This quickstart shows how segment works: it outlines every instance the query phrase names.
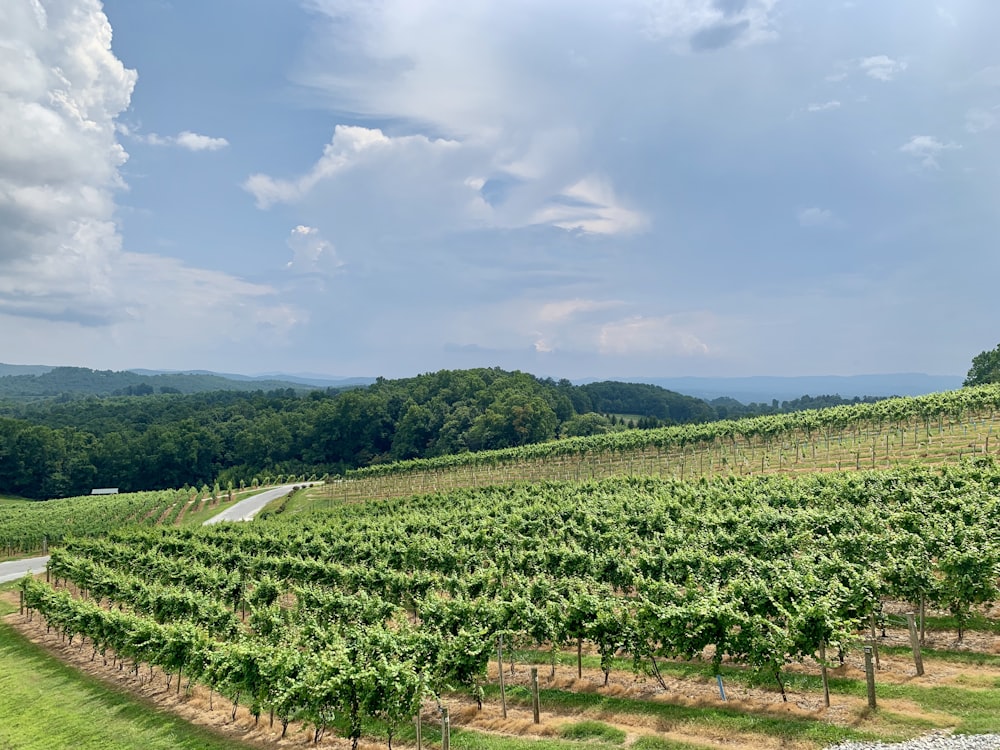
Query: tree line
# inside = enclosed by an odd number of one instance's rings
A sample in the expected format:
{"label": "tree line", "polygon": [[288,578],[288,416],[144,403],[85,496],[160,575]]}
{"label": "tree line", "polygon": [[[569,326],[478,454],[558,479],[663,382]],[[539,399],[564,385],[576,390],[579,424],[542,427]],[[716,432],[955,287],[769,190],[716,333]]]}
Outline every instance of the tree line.
{"label": "tree line", "polygon": [[[217,391],[192,394],[155,394],[115,397],[57,398],[29,404],[0,403],[0,492],[34,498],[62,497],[89,493],[93,487],[112,486],[128,491],[246,482],[267,474],[337,474],[355,468],[406,460],[521,446],[567,437],[598,435],[621,430],[706,422],[733,415],[732,403],[722,410],[705,401],[646,384],[604,382],[582,385],[493,368],[446,370],[398,380],[378,379],[369,387],[346,390],[318,389],[305,393],[291,388],[251,392]],[[816,408],[817,399],[786,402],[788,408]],[[780,407],[760,405],[762,414]]]}

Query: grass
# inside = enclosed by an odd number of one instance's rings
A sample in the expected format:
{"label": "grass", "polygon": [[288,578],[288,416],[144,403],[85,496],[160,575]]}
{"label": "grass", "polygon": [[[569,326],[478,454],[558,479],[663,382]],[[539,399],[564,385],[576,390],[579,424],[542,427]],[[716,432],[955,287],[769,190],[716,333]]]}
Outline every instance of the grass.
{"label": "grass", "polygon": [[581,741],[589,741],[594,740],[616,745],[623,744],[626,738],[626,732],[602,722],[588,720],[564,725],[560,731],[560,736],[566,739]]}
{"label": "grass", "polygon": [[641,737],[629,746],[632,750],[690,750],[699,746],[674,741],[650,735]]}
{"label": "grass", "polygon": [[[877,739],[873,734],[805,718],[770,716],[740,711],[732,708],[704,706],[696,707],[588,693],[581,693],[552,689],[543,689],[538,692],[543,706],[577,713],[592,712],[610,716],[628,715],[657,717],[666,727],[680,726],[701,727],[749,734],[766,735],[788,741],[805,741],[824,746],[848,740],[866,740]],[[518,686],[507,689],[508,700],[523,705],[530,705],[531,697],[528,689]],[[499,695],[498,687],[488,686],[487,695]]]}
{"label": "grass", "polygon": [[[914,683],[898,684],[879,681],[876,674],[876,696],[882,700],[901,699],[909,700],[935,715],[947,714],[954,718],[957,732],[974,733],[1000,732],[1000,681],[988,681],[985,685],[971,676],[966,682],[968,686],[937,686]],[[882,739],[893,739],[922,732],[939,726],[932,721],[879,709],[879,732],[889,733]],[[1000,656],[986,654],[924,649],[927,671],[933,670],[933,659],[976,665],[1000,666]],[[681,662],[661,661],[658,666],[663,674],[684,679],[714,680],[710,664],[699,662]],[[811,738],[821,730],[804,731],[799,719],[769,719],[754,730],[789,738],[803,736]],[[787,691],[818,693],[823,689],[820,675],[783,671],[782,676]],[[829,683],[831,694],[864,698],[868,694],[865,680],[830,676]],[[759,685],[761,681],[748,670],[724,665],[720,671],[726,684]],[[550,658],[550,652],[519,652],[520,658],[542,664]],[[708,718],[712,709],[688,709],[696,713],[690,717],[678,716],[678,720],[699,720],[698,715]],[[600,667],[599,656],[585,655],[582,662],[586,668],[596,669]],[[631,659],[616,659],[615,668],[627,671],[631,666]],[[559,653],[560,663],[576,663],[576,654]],[[742,722],[731,716],[719,720],[738,730]],[[621,700],[587,694],[578,696],[584,703],[595,698],[599,700]],[[650,713],[642,707],[643,701],[629,701],[636,705],[627,712]],[[908,655],[910,649],[882,647],[885,651]],[[564,697],[557,699],[571,704],[577,702],[577,698]],[[775,722],[793,722],[785,726]],[[577,696],[573,692],[562,696]],[[662,704],[648,704],[659,708]]]}
{"label": "grass", "polygon": [[[5,623],[0,623],[0,729],[0,748],[23,750],[58,750],[72,748],[79,750],[244,750],[246,745],[221,738],[207,730],[196,727],[173,715],[156,710],[129,696],[109,688],[104,683],[63,664],[24,638]],[[0,614],[7,614],[15,608],[6,603],[0,603]]]}
{"label": "grass", "polygon": [[34,502],[28,499],[16,496],[0,495],[0,506],[9,505],[20,505],[25,503]]}

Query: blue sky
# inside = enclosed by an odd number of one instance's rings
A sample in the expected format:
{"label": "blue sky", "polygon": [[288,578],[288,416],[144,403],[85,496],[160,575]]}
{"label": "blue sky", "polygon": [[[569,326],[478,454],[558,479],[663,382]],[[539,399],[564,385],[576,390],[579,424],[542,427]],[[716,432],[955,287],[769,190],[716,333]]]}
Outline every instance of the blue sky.
{"label": "blue sky", "polygon": [[401,376],[450,367],[497,366],[568,378],[844,374],[893,372],[964,373],[973,355],[997,345],[1000,214],[1000,4],[969,0],[849,2],[798,0],[674,0],[451,2],[440,0],[5,0],[0,6],[0,362],[90,366]]}

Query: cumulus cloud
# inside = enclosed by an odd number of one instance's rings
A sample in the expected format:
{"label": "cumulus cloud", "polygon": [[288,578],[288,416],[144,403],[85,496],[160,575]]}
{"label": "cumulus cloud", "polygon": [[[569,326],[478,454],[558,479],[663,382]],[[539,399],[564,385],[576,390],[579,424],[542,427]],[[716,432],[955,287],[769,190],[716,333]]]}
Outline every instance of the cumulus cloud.
{"label": "cumulus cloud", "polygon": [[119,124],[118,131],[138,141],[155,146],[176,146],[193,152],[206,151],[218,151],[230,145],[227,139],[219,137],[212,137],[188,131],[184,131],[174,136],[164,136],[154,133],[142,134],[134,131],[125,125]]}
{"label": "cumulus cloud", "polygon": [[641,213],[622,206],[616,198],[613,189],[605,180],[592,176],[571,185],[564,191],[550,199],[545,206],[539,209],[532,218],[531,223],[552,225],[566,230],[580,230],[588,233],[608,235],[635,232],[646,228],[649,220]]}
{"label": "cumulus cloud", "polygon": [[[601,140],[647,115],[649,101],[669,99],[667,91],[681,79],[661,73],[671,63],[680,67],[689,50],[758,43],[773,36],[776,0],[632,0],[618,5],[532,2],[467,4],[406,2],[358,3],[345,0],[307,0],[304,5],[318,16],[295,79],[317,101],[359,119],[393,123],[382,129],[340,125],[312,169],[298,175],[252,174],[244,184],[260,208],[307,199],[330,201],[336,191],[321,199],[318,191],[338,180],[363,183],[381,181],[388,189],[378,209],[398,210],[391,200],[419,201],[403,191],[414,162],[428,167],[412,187],[419,192],[454,197],[452,213],[432,212],[438,226],[463,231],[473,227],[518,228],[541,224],[586,234],[618,235],[643,231],[651,226],[648,210],[624,190],[604,157],[610,146]],[[349,253],[341,220],[336,240],[341,251]],[[625,110],[610,118],[609,99],[624,103]],[[642,98],[622,98],[623,90],[645,90]]]}
{"label": "cumulus cloud", "polygon": [[841,223],[831,210],[817,207],[809,207],[799,211],[797,215],[799,225],[803,227],[832,227],[839,226]]}
{"label": "cumulus cloud", "polygon": [[696,333],[674,316],[667,315],[659,317],[636,316],[605,324],[601,329],[599,335],[599,346],[601,354],[614,355],[637,355],[658,353],[689,356],[703,356],[709,354],[709,348]]}
{"label": "cumulus cloud", "polygon": [[[254,173],[242,185],[254,197],[258,208],[267,209],[278,203],[294,203],[351,172],[363,172],[352,179],[361,184],[370,176],[383,185],[376,197],[382,207],[418,202],[428,196],[427,183],[438,184],[439,190],[430,194],[442,199],[447,192],[457,196],[447,210],[449,230],[460,230],[480,226],[511,228],[543,224],[592,234],[614,234],[636,232],[647,227],[647,219],[641,212],[625,206],[605,179],[592,174],[564,187],[555,186],[545,169],[540,169],[543,159],[522,158],[504,163],[500,169],[492,166],[490,152],[475,140],[431,139],[423,135],[388,136],[381,129],[339,125],[319,160],[303,175],[289,179]],[[461,171],[490,170],[489,179],[477,175],[461,176]],[[411,212],[411,219],[425,220],[438,213]]]}
{"label": "cumulus cloud", "polygon": [[868,76],[874,79],[885,82],[891,81],[899,74],[907,69],[908,65],[905,61],[896,60],[884,55],[878,55],[861,59],[858,64],[860,69]]}
{"label": "cumulus cloud", "polygon": [[965,119],[965,129],[969,132],[975,134],[981,133],[992,129],[1000,123],[1000,106],[995,106],[991,108],[974,108],[967,111]]}
{"label": "cumulus cloud", "polygon": [[[21,323],[2,326],[1,344],[26,351],[38,343],[24,338],[43,323],[91,330],[93,337],[121,334],[128,343],[150,340],[139,329],[172,331],[175,343],[183,345],[182,337],[213,329],[205,324],[207,318],[224,334],[274,327],[274,320],[290,319],[280,305],[267,306],[274,289],[219,273],[192,268],[172,259],[126,251],[115,220],[116,192],[125,186],[119,171],[128,156],[117,139],[116,119],[129,105],[136,77],[111,51],[112,30],[98,0],[6,0],[0,4],[0,164],[0,313]],[[215,140],[189,133],[174,138],[184,148],[215,148]],[[257,321],[258,312],[269,321]]]}
{"label": "cumulus cloud", "polygon": [[538,315],[539,320],[545,322],[564,322],[572,319],[581,314],[591,313],[621,306],[623,302],[611,300],[599,300],[577,298],[547,302],[543,304],[540,309]]}
{"label": "cumulus cloud", "polygon": [[944,142],[932,136],[924,135],[913,136],[907,143],[900,147],[900,151],[919,159],[923,167],[940,169],[938,158],[943,152],[961,149],[961,145],[951,142]]}
{"label": "cumulus cloud", "polygon": [[807,110],[808,111],[813,113],[833,110],[841,108],[841,102],[837,100],[831,100],[823,103],[813,103],[808,105]]}
{"label": "cumulus cloud", "polygon": [[306,174],[291,180],[274,178],[260,173],[249,176],[243,187],[254,196],[258,207],[265,209],[277,203],[289,203],[297,201],[314,189],[318,184],[368,160],[389,154],[406,158],[405,154],[415,151],[438,151],[454,148],[458,145],[455,141],[444,139],[430,139],[422,135],[388,137],[381,129],[356,126],[336,125],[332,141],[324,147],[322,156]]}
{"label": "cumulus cloud", "polygon": [[777,0],[649,0],[636,4],[643,14],[645,31],[650,37],[685,42],[693,51],[710,51],[736,43],[747,44],[772,39],[776,35],[771,16]]}
{"label": "cumulus cloud", "polygon": [[314,227],[299,225],[292,229],[287,244],[293,254],[292,260],[287,263],[287,268],[302,273],[312,273],[327,274],[332,273],[344,264],[338,259],[334,246],[322,237],[320,231]]}

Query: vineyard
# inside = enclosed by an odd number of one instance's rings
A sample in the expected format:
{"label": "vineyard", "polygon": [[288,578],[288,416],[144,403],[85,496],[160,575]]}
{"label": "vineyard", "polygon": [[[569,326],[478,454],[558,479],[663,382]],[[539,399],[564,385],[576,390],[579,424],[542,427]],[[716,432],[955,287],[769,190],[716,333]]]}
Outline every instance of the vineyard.
{"label": "vineyard", "polygon": [[74,497],[44,501],[27,501],[0,505],[0,558],[47,552],[48,545],[58,545],[68,536],[99,536],[125,526],[177,525],[199,519],[211,508],[218,508],[223,500],[230,502],[234,497],[231,493],[224,495],[219,491],[211,492],[206,490],[169,490]]}
{"label": "vineyard", "polygon": [[955,463],[975,455],[1000,453],[1000,386],[986,386],[936,394],[773,416],[646,430],[634,430],[498,450],[384,464],[351,471],[328,484],[318,498],[342,502],[395,497],[522,481],[583,481],[621,475],[663,476],[696,480],[702,477],[886,469],[914,462],[929,464]]}
{"label": "vineyard", "polygon": [[[335,733],[357,747],[362,735],[412,740],[414,715],[439,716],[466,702],[507,705],[499,671],[488,667],[499,656],[541,672],[543,709],[582,698],[560,692],[555,670],[569,658],[579,674],[598,668],[605,684],[623,671],[666,695],[679,668],[702,665],[711,678],[761,686],[783,703],[793,689],[830,671],[856,659],[863,634],[891,622],[890,603],[946,615],[959,637],[998,598],[1000,468],[982,454],[956,466],[785,476],[724,476],[696,481],[649,477],[483,487],[390,501],[338,504],[328,514],[206,529],[119,529],[102,538],[71,539],[52,553],[48,584],[26,578],[20,585],[26,617],[41,616],[67,640],[143,680],[161,679],[175,693],[205,686],[236,715],[242,706],[254,719],[318,742]],[[790,725],[753,721],[757,732],[794,733],[801,748],[865,735],[854,728],[813,716]],[[916,730],[884,713],[879,719],[890,734],[905,735]],[[899,692],[917,702],[938,695],[915,684]],[[848,703],[853,686],[833,681],[834,702]],[[533,699],[522,683],[510,692],[511,708]],[[949,726],[984,731],[968,712]],[[671,747],[652,736],[633,746]],[[739,722],[742,709],[733,708],[726,721]]]}

